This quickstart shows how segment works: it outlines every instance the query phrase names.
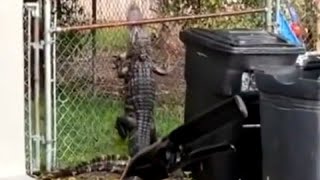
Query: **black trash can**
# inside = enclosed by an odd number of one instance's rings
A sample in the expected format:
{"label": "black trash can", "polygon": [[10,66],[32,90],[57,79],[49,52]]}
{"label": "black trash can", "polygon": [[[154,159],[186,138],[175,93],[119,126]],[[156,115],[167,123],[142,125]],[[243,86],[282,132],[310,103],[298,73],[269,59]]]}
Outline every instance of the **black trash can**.
{"label": "black trash can", "polygon": [[316,69],[314,64],[310,64],[303,68],[297,68],[295,72],[280,73],[276,71],[256,71],[256,82],[260,92],[261,135],[262,137],[263,159],[263,180],[299,180],[303,179],[310,180],[320,180],[320,174],[319,172],[320,166],[320,82],[319,78],[320,74],[320,68]]}
{"label": "black trash can", "polygon": [[[208,107],[242,91],[242,78],[246,75],[251,76],[257,67],[264,69],[271,65],[284,65],[293,66],[298,55],[305,52],[303,48],[286,43],[286,41],[273,34],[264,31],[256,30],[210,30],[194,28],[180,32],[180,38],[186,48],[185,79],[186,83],[185,116],[185,121],[188,121]],[[241,178],[243,180],[256,180],[261,178],[261,168],[260,129],[253,126],[260,123],[259,113],[254,113],[258,107],[258,96],[242,93],[242,96],[247,95],[247,103],[244,97],[244,100],[248,107],[249,116],[243,124],[231,124],[221,129],[211,137],[198,142],[194,146],[200,146],[209,141],[232,141],[236,144],[238,149],[237,154],[231,153],[218,154],[201,162],[188,167],[186,170],[192,170],[193,178],[199,180],[206,180],[210,179],[221,180],[233,180]],[[256,149],[253,154],[247,149]],[[253,125],[247,129],[246,125]],[[246,170],[251,170],[251,172],[243,172]],[[244,128],[240,126],[244,124]]]}

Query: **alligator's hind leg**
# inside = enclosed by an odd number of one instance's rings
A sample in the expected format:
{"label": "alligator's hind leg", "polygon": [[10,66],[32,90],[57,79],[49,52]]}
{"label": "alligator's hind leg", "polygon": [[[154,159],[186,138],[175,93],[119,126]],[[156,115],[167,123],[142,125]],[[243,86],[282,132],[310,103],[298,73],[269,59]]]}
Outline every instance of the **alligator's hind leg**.
{"label": "alligator's hind leg", "polygon": [[121,116],[117,118],[116,122],[115,127],[117,130],[119,135],[122,139],[126,139],[129,135],[132,130],[136,127],[136,122],[134,118],[129,116]]}

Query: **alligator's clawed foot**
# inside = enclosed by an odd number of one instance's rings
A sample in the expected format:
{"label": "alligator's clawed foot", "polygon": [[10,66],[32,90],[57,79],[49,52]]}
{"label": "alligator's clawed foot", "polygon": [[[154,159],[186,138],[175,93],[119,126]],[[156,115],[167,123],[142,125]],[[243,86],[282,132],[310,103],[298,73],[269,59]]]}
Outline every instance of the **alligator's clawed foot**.
{"label": "alligator's clawed foot", "polygon": [[155,64],[153,64],[153,72],[157,74],[158,75],[163,76],[167,75],[172,72],[174,68],[172,67],[167,66],[165,67],[161,67]]}

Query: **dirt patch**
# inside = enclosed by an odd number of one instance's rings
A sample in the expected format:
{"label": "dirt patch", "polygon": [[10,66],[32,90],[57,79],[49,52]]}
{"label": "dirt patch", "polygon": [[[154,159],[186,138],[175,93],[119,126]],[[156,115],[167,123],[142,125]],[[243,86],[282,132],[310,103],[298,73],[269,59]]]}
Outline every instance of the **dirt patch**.
{"label": "dirt patch", "polygon": [[73,177],[62,178],[56,179],[54,180],[118,180],[120,179],[120,175],[118,174],[103,172],[96,172],[94,173],[89,173]]}

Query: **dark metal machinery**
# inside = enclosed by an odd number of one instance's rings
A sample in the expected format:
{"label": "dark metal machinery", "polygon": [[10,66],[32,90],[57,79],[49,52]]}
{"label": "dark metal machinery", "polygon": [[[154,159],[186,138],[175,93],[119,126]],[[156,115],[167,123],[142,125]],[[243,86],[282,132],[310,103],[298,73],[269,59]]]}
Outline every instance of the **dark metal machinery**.
{"label": "dark metal machinery", "polygon": [[203,29],[189,29],[180,33],[180,38],[186,46],[185,78],[187,87],[186,91],[185,118],[185,124],[158,142],[145,149],[132,159],[123,177],[138,176],[145,180],[152,179],[162,179],[175,170],[181,168],[192,172],[193,179],[206,180],[212,179],[219,180],[258,180],[262,178],[262,159],[260,129],[259,94],[255,86],[254,70],[267,70],[274,66],[294,66],[298,55],[304,53],[304,49],[288,43],[283,39],[274,34],[259,30],[233,30],[229,31],[219,30],[211,31]]}
{"label": "dark metal machinery", "polygon": [[[238,123],[244,120],[248,115],[246,107],[241,97],[239,96],[234,96],[215,105],[206,109],[191,120],[173,131],[167,136],[141,151],[132,158],[123,174],[122,179],[126,179],[130,177],[137,176],[145,180],[151,179],[156,180],[160,180],[168,177],[169,174],[190,164],[203,159],[210,155],[220,152],[232,151],[236,150],[231,142],[227,141],[216,143],[212,143],[199,147],[194,147],[192,143],[205,136],[212,134],[218,129],[225,126],[229,123]],[[193,130],[197,128],[197,132]],[[228,113],[223,113],[227,111]]]}

